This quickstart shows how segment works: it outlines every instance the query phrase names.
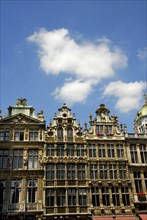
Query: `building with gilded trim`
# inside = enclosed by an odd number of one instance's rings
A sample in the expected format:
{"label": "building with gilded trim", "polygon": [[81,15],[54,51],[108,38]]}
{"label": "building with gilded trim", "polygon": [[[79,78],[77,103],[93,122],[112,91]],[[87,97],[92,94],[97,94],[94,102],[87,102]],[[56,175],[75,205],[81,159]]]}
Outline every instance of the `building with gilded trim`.
{"label": "building with gilded trim", "polygon": [[0,116],[0,215],[2,220],[10,219],[31,220],[53,220],[57,219],[83,220],[92,219],[97,220],[124,219],[128,220],[143,219],[147,218],[147,150],[147,102],[145,98],[145,103],[137,115],[134,122],[134,134],[128,133],[125,125],[120,124],[117,115],[110,115],[109,109],[102,103],[96,110],[94,118],[91,113],[89,119],[90,127],[85,123],[83,129],[70,109],[65,104],[61,107],[47,126],[42,111],[35,115],[33,106],[27,106],[27,100],[20,98],[15,106],[10,106],[6,117]]}

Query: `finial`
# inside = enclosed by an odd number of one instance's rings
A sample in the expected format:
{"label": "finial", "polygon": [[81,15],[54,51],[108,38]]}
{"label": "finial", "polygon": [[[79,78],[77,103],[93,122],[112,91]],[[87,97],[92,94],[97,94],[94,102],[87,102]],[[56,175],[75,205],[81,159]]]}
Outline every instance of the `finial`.
{"label": "finial", "polygon": [[90,116],[89,117],[91,122],[92,120],[92,114],[90,112]]}
{"label": "finial", "polygon": [[84,124],[85,128],[86,130],[87,128],[87,124],[86,120]]}
{"label": "finial", "polygon": [[52,126],[52,119],[50,119],[50,124],[48,125]]}

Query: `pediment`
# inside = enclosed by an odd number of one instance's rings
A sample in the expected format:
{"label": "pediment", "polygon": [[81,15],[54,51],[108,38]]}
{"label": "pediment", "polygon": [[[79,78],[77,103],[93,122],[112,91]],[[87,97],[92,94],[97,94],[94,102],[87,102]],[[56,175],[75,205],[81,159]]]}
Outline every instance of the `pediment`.
{"label": "pediment", "polygon": [[27,115],[21,113],[14,115],[9,117],[9,116],[2,119],[1,122],[1,123],[16,124],[32,124],[36,123],[34,124],[38,123],[36,124],[42,123],[40,124],[44,123],[36,118],[34,118],[29,116],[25,116]]}

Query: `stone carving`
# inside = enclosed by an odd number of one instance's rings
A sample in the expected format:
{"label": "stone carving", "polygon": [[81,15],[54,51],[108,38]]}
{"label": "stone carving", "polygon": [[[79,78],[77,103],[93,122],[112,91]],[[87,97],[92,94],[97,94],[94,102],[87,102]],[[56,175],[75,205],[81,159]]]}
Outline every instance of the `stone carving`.
{"label": "stone carving", "polygon": [[28,161],[28,157],[26,156],[24,156],[23,161],[24,166],[26,166]]}
{"label": "stone carving", "polygon": [[28,104],[26,102],[28,101],[24,98],[18,98],[17,101],[17,105],[16,103],[17,106],[21,105],[26,106]]}
{"label": "stone carving", "polygon": [[39,155],[39,161],[40,165],[43,165],[43,160],[41,155]]}

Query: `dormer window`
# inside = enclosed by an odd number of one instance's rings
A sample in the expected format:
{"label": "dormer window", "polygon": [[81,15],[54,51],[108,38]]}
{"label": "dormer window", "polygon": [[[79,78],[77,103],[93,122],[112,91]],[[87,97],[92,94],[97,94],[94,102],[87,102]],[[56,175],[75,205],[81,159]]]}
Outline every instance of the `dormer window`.
{"label": "dormer window", "polygon": [[62,124],[62,119],[58,119],[58,124],[62,125],[60,124]]}
{"label": "dormer window", "polygon": [[58,141],[63,141],[63,130],[60,126],[57,130],[57,133]]}
{"label": "dormer window", "polygon": [[49,137],[53,136],[53,132],[51,131],[49,131],[48,134]]}
{"label": "dormer window", "polygon": [[82,132],[78,132],[75,134],[79,137],[83,136],[82,135]]}
{"label": "dormer window", "polygon": [[68,128],[67,131],[67,139],[68,141],[72,141],[73,139],[73,132],[72,128]]}
{"label": "dormer window", "polygon": [[24,132],[22,131],[16,131],[14,136],[14,140],[17,141],[23,141],[24,139]]}
{"label": "dormer window", "polygon": [[99,135],[103,134],[103,125],[97,125],[96,128],[96,134]]}
{"label": "dormer window", "polygon": [[106,125],[105,128],[105,133],[108,134],[112,134],[112,125]]}
{"label": "dormer window", "polygon": [[68,119],[68,124],[71,125],[72,123],[72,119]]}

